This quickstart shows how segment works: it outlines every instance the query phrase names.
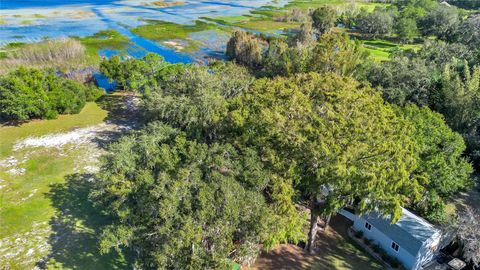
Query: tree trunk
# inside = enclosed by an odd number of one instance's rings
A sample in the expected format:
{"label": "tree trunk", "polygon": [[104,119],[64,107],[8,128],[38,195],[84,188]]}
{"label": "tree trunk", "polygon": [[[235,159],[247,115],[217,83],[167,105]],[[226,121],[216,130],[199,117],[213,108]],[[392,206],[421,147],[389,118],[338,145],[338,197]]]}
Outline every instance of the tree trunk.
{"label": "tree trunk", "polygon": [[325,220],[325,221],[324,225],[323,230],[326,231],[329,225],[331,218],[332,215],[330,213]]}
{"label": "tree trunk", "polygon": [[318,221],[319,217],[315,207],[315,203],[312,203],[311,213],[310,220],[310,227],[308,237],[308,242],[305,248],[307,250],[311,253],[313,253],[315,248],[315,242],[316,236],[318,229]]}

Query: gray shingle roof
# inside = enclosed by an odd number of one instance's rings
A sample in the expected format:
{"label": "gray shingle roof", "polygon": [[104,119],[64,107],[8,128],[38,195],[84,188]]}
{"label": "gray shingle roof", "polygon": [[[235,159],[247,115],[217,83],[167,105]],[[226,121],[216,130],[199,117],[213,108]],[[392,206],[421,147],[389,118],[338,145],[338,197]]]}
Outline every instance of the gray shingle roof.
{"label": "gray shingle roof", "polygon": [[390,218],[386,219],[375,213],[370,213],[361,217],[365,219],[372,225],[386,235],[395,242],[402,248],[406,250],[411,254],[415,256],[424,243],[436,234],[440,233],[440,230],[436,228],[431,224],[407,210],[402,208],[402,215],[399,221],[394,224],[390,224]]}

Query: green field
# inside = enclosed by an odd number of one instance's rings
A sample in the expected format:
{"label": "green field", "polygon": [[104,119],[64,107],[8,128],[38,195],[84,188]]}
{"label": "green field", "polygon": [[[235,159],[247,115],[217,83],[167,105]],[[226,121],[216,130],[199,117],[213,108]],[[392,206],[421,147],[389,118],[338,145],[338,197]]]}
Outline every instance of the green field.
{"label": "green field", "polygon": [[93,208],[87,197],[88,187],[86,176],[81,174],[84,166],[93,162],[89,159],[98,153],[88,145],[68,144],[57,147],[28,147],[18,148],[18,143],[28,138],[68,132],[73,129],[98,125],[107,118],[108,112],[95,103],[88,103],[81,113],[76,115],[63,115],[54,120],[37,120],[18,126],[0,126],[0,212],[0,269],[32,269],[36,263],[48,265],[49,269],[121,269],[124,265],[124,260],[115,255],[103,256],[98,255],[97,242],[98,230],[107,219]]}
{"label": "green field", "polygon": [[367,40],[363,41],[363,45],[367,52],[369,52],[371,57],[374,61],[384,61],[389,59],[389,57],[393,52],[398,51],[413,50],[415,51],[421,48],[421,44],[399,44],[383,40],[374,39],[372,40]]}

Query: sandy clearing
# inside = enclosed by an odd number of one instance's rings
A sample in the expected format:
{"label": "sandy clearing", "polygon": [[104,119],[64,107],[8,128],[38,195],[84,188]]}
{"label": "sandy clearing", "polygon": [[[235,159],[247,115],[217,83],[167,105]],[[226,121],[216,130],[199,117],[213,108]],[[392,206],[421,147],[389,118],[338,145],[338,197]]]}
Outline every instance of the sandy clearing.
{"label": "sandy clearing", "polygon": [[88,143],[93,142],[94,139],[101,137],[101,132],[121,131],[125,131],[131,128],[124,126],[119,126],[112,124],[103,123],[98,125],[82,128],[76,129],[69,132],[63,133],[57,133],[43,136],[39,137],[31,137],[20,141],[16,143],[13,148],[14,152],[24,148],[33,147],[60,148],[68,144],[72,144],[79,145]]}

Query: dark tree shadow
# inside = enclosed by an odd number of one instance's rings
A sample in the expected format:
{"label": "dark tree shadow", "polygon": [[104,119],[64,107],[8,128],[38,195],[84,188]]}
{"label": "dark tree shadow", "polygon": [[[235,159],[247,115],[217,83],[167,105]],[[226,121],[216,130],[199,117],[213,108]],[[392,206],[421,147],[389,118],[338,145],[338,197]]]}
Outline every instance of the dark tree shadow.
{"label": "dark tree shadow", "polygon": [[118,92],[117,94],[111,95],[105,95],[100,98],[96,101],[99,106],[103,109],[109,111],[106,120],[107,122],[116,124],[121,125],[134,125],[138,120],[139,113],[135,99],[140,99],[131,93],[124,93]]}
{"label": "dark tree shadow", "polygon": [[351,226],[352,222],[339,215],[332,217],[329,227],[326,232],[320,232],[317,237],[317,248],[315,253],[311,254],[299,246],[290,244],[281,245],[273,250],[267,252],[263,252],[255,264],[253,270],[306,270],[310,269],[323,270],[345,269],[364,270],[379,270],[384,268],[376,260],[366,253],[364,253],[360,247],[347,236],[347,229]]}
{"label": "dark tree shadow", "polygon": [[108,112],[104,123],[116,125],[118,128],[114,130],[106,130],[98,133],[94,140],[100,148],[106,149],[109,144],[115,141],[128,131],[140,127],[142,124],[138,107],[139,98],[132,94],[126,93],[128,94],[103,95],[97,102],[100,107]]}
{"label": "dark tree shadow", "polygon": [[100,255],[98,242],[103,227],[109,223],[110,218],[104,215],[95,207],[88,197],[92,185],[93,175],[85,174],[74,174],[66,177],[66,182],[61,184],[52,184],[50,192],[45,195],[50,198],[53,206],[57,212],[50,222],[53,232],[50,236],[48,242],[51,247],[51,253],[40,260],[37,264],[38,267],[43,269],[54,266],[70,269],[130,269],[129,259],[113,251],[108,254]]}

